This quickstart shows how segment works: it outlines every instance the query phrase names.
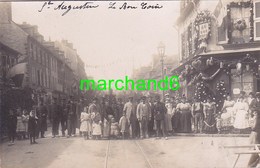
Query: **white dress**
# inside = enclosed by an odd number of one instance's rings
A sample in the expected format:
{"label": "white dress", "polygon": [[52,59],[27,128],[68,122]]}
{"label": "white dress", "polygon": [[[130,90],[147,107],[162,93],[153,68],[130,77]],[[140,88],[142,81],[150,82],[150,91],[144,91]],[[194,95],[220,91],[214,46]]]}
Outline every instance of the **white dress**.
{"label": "white dress", "polygon": [[249,122],[248,118],[249,114],[248,115],[249,106],[247,102],[245,101],[237,101],[234,106],[235,121],[234,122],[234,128],[241,129],[249,128],[250,126],[249,127]]}
{"label": "white dress", "polygon": [[86,113],[87,112],[82,112],[81,114],[80,121],[81,119],[80,131],[85,132],[91,132],[92,129],[91,126],[92,128],[91,123],[91,118],[90,114]]}
{"label": "white dress", "polygon": [[166,131],[172,131],[173,130],[172,125],[172,120],[171,122],[172,114],[172,104],[170,103],[168,103],[165,105],[167,109],[167,113],[165,115],[165,123]]}
{"label": "white dress", "polygon": [[92,135],[97,136],[102,134],[101,129],[101,118],[99,113],[92,112],[94,113],[91,114],[91,118],[93,122],[92,123],[92,128],[93,132]]}
{"label": "white dress", "polygon": [[232,101],[225,100],[224,105],[223,104],[224,111],[221,115],[222,122],[221,127],[226,127],[233,126],[234,122],[234,109],[233,107],[235,103],[236,102]]}

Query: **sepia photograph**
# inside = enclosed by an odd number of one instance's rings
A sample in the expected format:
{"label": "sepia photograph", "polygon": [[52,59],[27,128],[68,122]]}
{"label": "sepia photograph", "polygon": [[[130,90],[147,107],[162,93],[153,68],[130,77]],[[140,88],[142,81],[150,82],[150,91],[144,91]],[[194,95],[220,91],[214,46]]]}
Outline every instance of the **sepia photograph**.
{"label": "sepia photograph", "polygon": [[48,1],[0,0],[0,168],[171,168],[260,168],[260,0],[164,0],[98,1]]}

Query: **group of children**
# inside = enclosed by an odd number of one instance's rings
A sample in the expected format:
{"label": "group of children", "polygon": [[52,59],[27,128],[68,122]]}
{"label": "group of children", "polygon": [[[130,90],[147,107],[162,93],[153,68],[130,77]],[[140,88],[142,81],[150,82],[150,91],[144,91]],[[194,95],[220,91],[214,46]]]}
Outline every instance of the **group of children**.
{"label": "group of children", "polygon": [[88,107],[85,107],[81,115],[80,119],[81,123],[80,128],[80,132],[82,133],[85,140],[90,138],[95,139],[101,139],[101,134],[103,138],[113,139],[117,139],[121,137],[124,139],[126,138],[129,132],[129,124],[128,120],[125,115],[124,113],[120,119],[118,124],[113,116],[109,116],[108,119],[104,119],[104,122],[102,123],[100,114],[98,113],[89,113],[88,111]]}
{"label": "group of children", "polygon": [[20,109],[16,110],[14,109],[10,109],[7,121],[8,134],[9,140],[9,146],[14,145],[14,141],[16,137],[19,139],[23,138],[24,139],[30,139],[30,144],[35,144],[37,143],[35,140],[37,132],[37,122],[38,118],[37,118],[35,110],[32,110],[29,115],[28,112],[25,110],[24,109],[21,115]]}

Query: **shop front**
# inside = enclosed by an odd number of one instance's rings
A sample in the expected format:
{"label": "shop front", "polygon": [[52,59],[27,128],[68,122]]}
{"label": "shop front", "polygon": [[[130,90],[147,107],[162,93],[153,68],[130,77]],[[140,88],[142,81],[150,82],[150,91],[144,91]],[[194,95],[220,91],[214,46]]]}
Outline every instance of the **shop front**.
{"label": "shop front", "polygon": [[175,75],[179,75],[181,86],[181,95],[185,95],[189,100],[199,99],[204,102],[208,97],[210,97],[221,104],[227,95],[229,95],[234,99],[236,99],[241,91],[245,91],[247,95],[251,92],[255,93],[260,91],[260,52],[259,48],[250,48],[248,49],[227,50],[205,53],[203,53],[196,57],[194,57],[186,62],[182,65],[171,71]]}

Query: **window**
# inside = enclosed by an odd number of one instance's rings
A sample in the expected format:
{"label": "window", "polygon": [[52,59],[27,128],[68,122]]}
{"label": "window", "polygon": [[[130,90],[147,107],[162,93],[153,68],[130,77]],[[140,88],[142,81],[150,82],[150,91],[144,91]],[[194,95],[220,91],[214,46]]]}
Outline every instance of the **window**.
{"label": "window", "polygon": [[48,87],[48,83],[47,74],[48,72],[46,68],[45,77],[44,76],[45,80],[45,86]]}
{"label": "window", "polygon": [[260,2],[259,0],[255,2],[254,7],[254,15],[255,13],[254,18],[254,39],[256,40],[260,40]]}
{"label": "window", "polygon": [[43,63],[42,58],[43,60],[42,50],[39,50],[39,54],[40,60],[39,60],[41,64]]}
{"label": "window", "polygon": [[35,49],[36,59],[37,63],[39,61],[38,58],[38,49],[36,45]]}
{"label": "window", "polygon": [[40,85],[40,70],[37,70],[37,84]]}
{"label": "window", "polygon": [[251,13],[250,11],[251,7],[244,7],[242,5],[240,6],[231,7],[230,10],[230,14],[232,26],[231,27],[231,42],[232,44],[247,43],[250,41],[250,19]]}
{"label": "window", "polygon": [[33,66],[31,69],[31,82],[34,83],[35,83],[34,77],[35,73],[35,70]]}
{"label": "window", "polygon": [[29,50],[31,55],[30,55],[33,60],[34,58],[34,47],[32,43],[30,45],[30,50]]}
{"label": "window", "polygon": [[[253,76],[249,73],[251,72],[245,71],[243,71],[242,76],[232,75],[231,78],[231,90],[233,97],[237,98],[238,96],[238,94],[235,94],[233,93],[234,89],[239,89],[240,91],[244,91],[248,94],[254,90],[253,85],[254,87],[253,82]],[[231,69],[231,74],[234,74],[238,71],[235,69]]]}

